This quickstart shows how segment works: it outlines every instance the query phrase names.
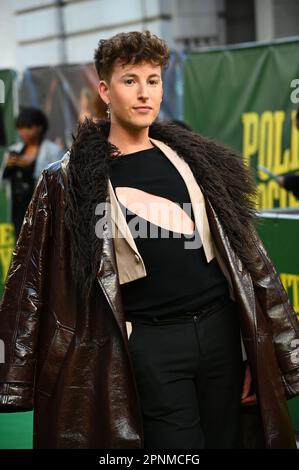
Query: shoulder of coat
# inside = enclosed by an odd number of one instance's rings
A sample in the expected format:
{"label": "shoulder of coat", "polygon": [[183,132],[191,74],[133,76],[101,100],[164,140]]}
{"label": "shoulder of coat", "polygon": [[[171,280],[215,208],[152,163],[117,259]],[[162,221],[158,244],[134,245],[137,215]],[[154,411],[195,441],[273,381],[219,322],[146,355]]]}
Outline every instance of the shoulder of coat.
{"label": "shoulder of coat", "polygon": [[54,162],[49,164],[46,166],[44,171],[48,174],[52,174],[57,172],[62,171],[64,172],[66,169],[69,161],[69,157],[70,151],[67,151],[63,156],[62,158]]}

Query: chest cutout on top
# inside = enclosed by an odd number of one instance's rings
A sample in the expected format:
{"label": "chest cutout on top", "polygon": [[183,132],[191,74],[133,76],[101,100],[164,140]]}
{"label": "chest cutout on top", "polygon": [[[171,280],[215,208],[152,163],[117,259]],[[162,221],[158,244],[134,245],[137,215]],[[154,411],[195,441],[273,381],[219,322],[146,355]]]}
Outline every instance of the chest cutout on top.
{"label": "chest cutout on top", "polygon": [[186,235],[192,235],[194,232],[194,223],[185,210],[176,203],[166,198],[152,194],[136,188],[126,187],[117,187],[115,190],[118,198],[124,207],[138,216],[164,229]]}

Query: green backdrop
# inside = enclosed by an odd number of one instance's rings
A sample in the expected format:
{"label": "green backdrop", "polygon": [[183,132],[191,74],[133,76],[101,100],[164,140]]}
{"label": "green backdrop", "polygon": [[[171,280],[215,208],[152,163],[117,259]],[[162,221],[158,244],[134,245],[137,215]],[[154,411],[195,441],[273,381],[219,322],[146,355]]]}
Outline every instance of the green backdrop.
{"label": "green backdrop", "polygon": [[[198,53],[191,53],[186,57],[184,80],[184,116],[187,123],[200,133],[226,143],[243,154],[246,161],[256,170],[258,165],[262,165],[277,175],[299,171],[299,133],[295,126],[295,114],[299,106],[299,41],[286,41],[272,44],[241,47],[233,47]],[[259,208],[288,207],[298,207],[299,203],[292,194],[279,187],[273,179],[269,179],[265,172],[258,170],[257,174],[259,198],[257,202]]]}

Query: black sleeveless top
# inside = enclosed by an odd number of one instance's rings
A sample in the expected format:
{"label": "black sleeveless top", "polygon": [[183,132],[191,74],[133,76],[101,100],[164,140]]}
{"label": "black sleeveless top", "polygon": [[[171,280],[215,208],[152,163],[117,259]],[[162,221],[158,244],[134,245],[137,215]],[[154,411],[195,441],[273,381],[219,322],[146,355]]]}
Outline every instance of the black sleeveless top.
{"label": "black sleeveless top", "polygon": [[[119,204],[124,214],[139,252],[144,260],[147,276],[121,285],[121,289],[126,320],[133,321],[137,318],[146,318],[154,316],[169,317],[178,313],[193,311],[220,295],[229,293],[227,281],[215,258],[207,263],[200,236],[195,225],[192,235],[174,231],[153,223],[131,211],[118,199]],[[151,195],[160,196],[179,205],[184,210],[183,204],[189,203],[189,213],[185,211],[194,223],[194,216],[188,191],[183,179],[175,167],[159,148],[155,147],[150,149],[115,157],[111,164],[111,174],[110,178],[113,188],[126,187],[138,189]]]}

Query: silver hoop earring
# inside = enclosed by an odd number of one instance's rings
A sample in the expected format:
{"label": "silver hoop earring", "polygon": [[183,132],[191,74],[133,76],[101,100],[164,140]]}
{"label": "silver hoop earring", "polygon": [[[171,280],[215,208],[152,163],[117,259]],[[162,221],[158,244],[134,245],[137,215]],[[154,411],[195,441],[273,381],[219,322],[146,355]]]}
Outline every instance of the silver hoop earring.
{"label": "silver hoop earring", "polygon": [[110,119],[111,115],[111,110],[110,103],[107,103],[107,107],[106,111],[107,115],[107,118]]}

